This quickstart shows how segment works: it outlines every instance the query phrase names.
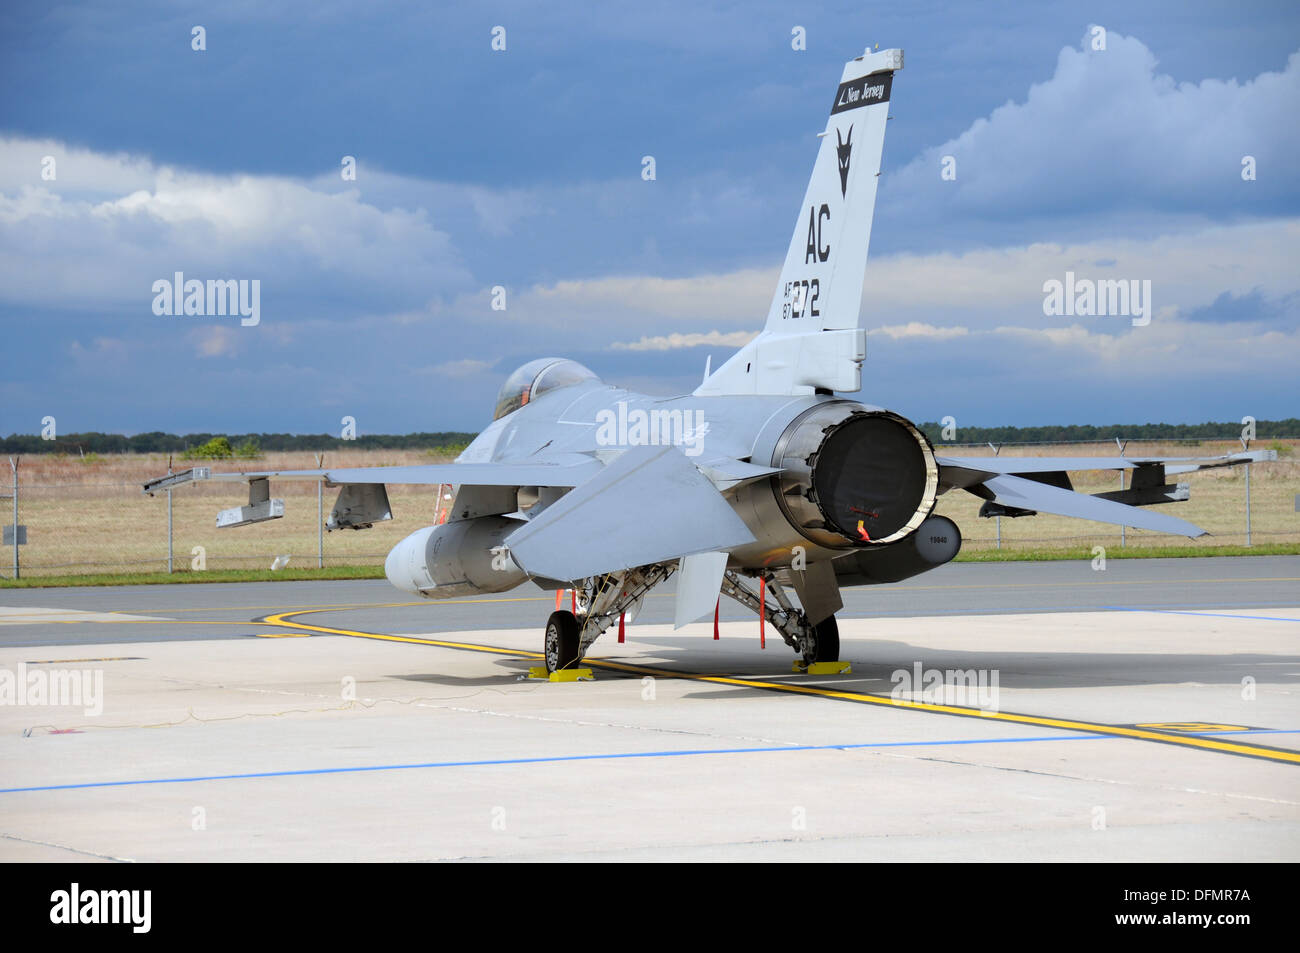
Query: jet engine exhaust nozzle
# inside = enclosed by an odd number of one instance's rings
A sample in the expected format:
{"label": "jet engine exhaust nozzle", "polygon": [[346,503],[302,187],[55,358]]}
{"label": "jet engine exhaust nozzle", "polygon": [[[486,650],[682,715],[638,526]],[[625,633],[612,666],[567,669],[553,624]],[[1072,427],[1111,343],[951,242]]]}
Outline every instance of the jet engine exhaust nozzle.
{"label": "jet engine exhaust nozzle", "polygon": [[938,487],[938,466],[928,439],[911,422],[894,413],[869,409],[852,402],[823,402],[792,422],[778,442],[773,463],[785,471],[774,480],[780,505],[793,526],[814,542],[833,548],[879,546],[901,540],[914,533],[934,509]]}

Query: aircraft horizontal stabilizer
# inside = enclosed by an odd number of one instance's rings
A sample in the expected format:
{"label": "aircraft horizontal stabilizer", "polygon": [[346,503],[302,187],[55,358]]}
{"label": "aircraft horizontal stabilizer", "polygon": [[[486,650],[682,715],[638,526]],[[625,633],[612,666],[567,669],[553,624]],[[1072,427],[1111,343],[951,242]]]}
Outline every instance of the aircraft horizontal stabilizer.
{"label": "aircraft horizontal stabilizer", "polygon": [[1001,457],[997,456],[957,457],[935,456],[942,469],[957,468],[985,473],[1014,474],[1098,470],[1124,470],[1164,464],[1166,474],[1193,472],[1199,470],[1277,460],[1276,450],[1256,450],[1212,457],[1031,457]]}
{"label": "aircraft horizontal stabilizer", "polygon": [[1204,536],[1206,531],[1187,521],[1094,496],[1057,487],[1012,475],[998,475],[984,482],[984,486],[994,494],[994,502],[1012,508],[1046,513],[1192,537]]}
{"label": "aircraft horizontal stabilizer", "polygon": [[505,541],[514,560],[531,575],[560,580],[573,580],[666,561],[696,553],[726,550],[754,542],[753,535],[719,492],[676,446],[640,446],[627,450],[596,476],[570,492],[511,534]]}

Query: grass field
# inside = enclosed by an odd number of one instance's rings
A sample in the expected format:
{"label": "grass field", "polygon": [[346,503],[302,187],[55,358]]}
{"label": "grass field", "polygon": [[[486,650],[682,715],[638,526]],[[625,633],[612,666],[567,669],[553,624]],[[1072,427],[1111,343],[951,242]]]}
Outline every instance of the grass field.
{"label": "grass field", "polygon": [[[19,549],[24,579],[110,574],[116,577],[167,572],[167,496],[145,497],[139,484],[168,470],[166,457],[128,454],[89,458],[37,455],[22,458],[19,473],[19,523],[28,526],[28,544]],[[1002,548],[997,547],[995,521],[977,517],[980,500],[960,490],[942,496],[936,511],[957,521],[965,538],[962,559],[1045,557],[1090,558],[1093,545],[1106,546],[1108,557],[1233,552],[1245,542],[1245,472],[1237,467],[1177,477],[1191,483],[1191,500],[1162,509],[1204,527],[1212,534],[1197,541],[1128,529],[1123,552],[1118,527],[1045,515],[1001,520]],[[285,500],[286,518],[245,527],[216,530],[216,511],[246,502],[242,487],[226,484],[190,484],[173,491],[173,566],[177,571],[197,568],[196,547],[201,547],[207,581],[217,581],[219,572],[242,571],[236,578],[318,578],[316,483],[273,480],[272,494]],[[1281,441],[1280,461],[1251,467],[1252,536],[1256,551],[1300,552],[1300,517],[1293,504],[1300,491],[1300,469],[1295,440]],[[394,519],[368,530],[325,533],[323,562],[327,568],[368,567],[371,575],[379,574],[385,554],[400,538],[433,521],[435,488],[393,486],[388,489]],[[330,453],[328,466],[398,465],[438,462],[448,459],[416,451],[358,451]],[[1217,455],[1240,448],[1234,441],[1205,441],[1195,447],[1156,443],[1129,444],[1129,455]],[[314,468],[312,453],[281,453],[259,461],[215,462],[213,470]],[[1001,455],[1110,456],[1096,444],[1004,449]],[[1114,473],[1071,474],[1076,490],[1096,492],[1119,488]],[[268,569],[276,556],[290,555],[288,569],[271,576]],[[9,550],[0,551],[0,575],[12,577]],[[323,511],[328,516],[338,490],[323,490]],[[948,451],[954,455],[979,456],[991,451],[965,448]],[[9,500],[3,500],[0,522],[10,523]]]}

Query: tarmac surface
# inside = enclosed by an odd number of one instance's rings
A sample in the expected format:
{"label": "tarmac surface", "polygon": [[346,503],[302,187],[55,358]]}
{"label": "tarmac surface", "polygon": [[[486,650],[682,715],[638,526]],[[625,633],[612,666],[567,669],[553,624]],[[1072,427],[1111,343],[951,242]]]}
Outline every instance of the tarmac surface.
{"label": "tarmac surface", "polygon": [[[707,620],[673,631],[671,587],[653,595],[621,645],[610,631],[592,649],[593,682],[520,681],[539,660],[542,627],[555,598],[531,587],[479,599],[417,604],[382,581],[0,590],[0,860],[867,860],[1300,860],[1300,556],[1114,561],[1098,572],[1087,562],[955,564],[891,587],[846,590],[839,628],[851,674],[808,675],[791,672],[792,654],[769,626],[762,650],[756,617],[724,602],[719,641]],[[54,706],[38,692],[82,691]]]}

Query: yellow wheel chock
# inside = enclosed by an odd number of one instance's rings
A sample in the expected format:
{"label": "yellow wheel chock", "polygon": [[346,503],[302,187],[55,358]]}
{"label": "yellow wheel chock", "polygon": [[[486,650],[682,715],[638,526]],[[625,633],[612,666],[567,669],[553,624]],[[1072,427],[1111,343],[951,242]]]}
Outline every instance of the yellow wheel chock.
{"label": "yellow wheel chock", "polygon": [[591,668],[569,668],[550,673],[543,665],[539,667],[530,667],[526,678],[530,680],[544,680],[552,682],[594,681],[594,675]]}
{"label": "yellow wheel chock", "polygon": [[801,660],[796,660],[792,665],[792,672],[815,675],[851,674],[851,666],[849,662],[842,661],[805,663]]}

